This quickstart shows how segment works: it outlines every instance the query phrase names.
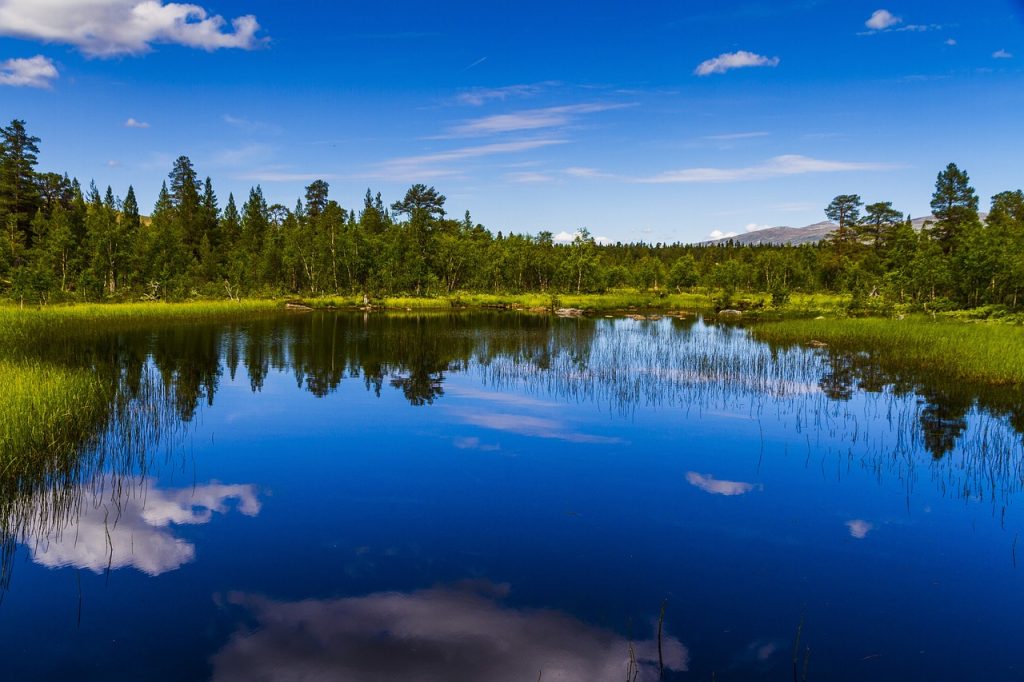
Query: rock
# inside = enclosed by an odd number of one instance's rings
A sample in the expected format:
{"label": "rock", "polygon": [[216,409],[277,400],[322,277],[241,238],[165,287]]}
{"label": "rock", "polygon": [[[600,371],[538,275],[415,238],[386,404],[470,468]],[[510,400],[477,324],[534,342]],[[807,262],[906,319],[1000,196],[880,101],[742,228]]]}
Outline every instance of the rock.
{"label": "rock", "polygon": [[726,318],[736,318],[741,317],[743,313],[741,311],[733,309],[726,309],[719,311],[718,316]]}
{"label": "rock", "polygon": [[582,309],[570,308],[559,308],[554,311],[556,316],[563,317],[582,317],[583,313]]}
{"label": "rock", "polygon": [[813,348],[824,348],[829,347],[827,343],[817,340],[811,340],[808,345]]}
{"label": "rock", "polygon": [[286,310],[305,311],[311,311],[314,309],[312,307],[306,304],[299,302],[286,302],[284,306]]}

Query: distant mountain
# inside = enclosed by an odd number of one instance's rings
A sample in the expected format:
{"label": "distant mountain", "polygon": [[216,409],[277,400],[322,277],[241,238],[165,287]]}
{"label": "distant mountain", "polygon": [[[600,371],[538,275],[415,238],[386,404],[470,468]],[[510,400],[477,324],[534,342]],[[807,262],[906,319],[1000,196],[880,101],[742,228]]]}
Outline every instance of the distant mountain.
{"label": "distant mountain", "polygon": [[[779,226],[749,232],[730,237],[701,242],[700,245],[712,245],[728,243],[731,239],[734,243],[744,245],[787,245],[812,244],[821,241],[838,227],[835,223],[825,221],[802,227]],[[912,224],[915,230],[920,231],[926,222],[934,222],[934,216],[929,216],[913,219]],[[983,221],[987,214],[981,214]]]}

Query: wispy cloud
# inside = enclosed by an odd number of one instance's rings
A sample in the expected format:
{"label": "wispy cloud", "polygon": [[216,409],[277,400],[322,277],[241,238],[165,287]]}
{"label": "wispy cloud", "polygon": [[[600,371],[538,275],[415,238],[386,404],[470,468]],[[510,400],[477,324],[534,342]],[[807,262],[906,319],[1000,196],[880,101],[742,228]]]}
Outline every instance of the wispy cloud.
{"label": "wispy cloud", "polygon": [[557,128],[568,125],[582,115],[620,109],[634,105],[618,103],[583,103],[577,104],[525,110],[511,113],[492,115],[469,120],[449,130],[449,136],[460,137],[484,136],[511,132]]}
{"label": "wispy cloud", "polygon": [[470,146],[429,154],[396,158],[380,163],[370,172],[368,176],[398,180],[407,180],[426,179],[454,175],[460,173],[459,169],[449,167],[452,163],[496,155],[513,154],[563,144],[567,140],[550,138],[532,139]]}
{"label": "wispy cloud", "polygon": [[877,9],[865,23],[868,28],[877,31],[881,31],[902,23],[902,18],[894,15],[886,9]]}
{"label": "wispy cloud", "polygon": [[53,81],[59,78],[59,72],[51,59],[41,55],[37,55],[30,58],[12,58],[0,63],[0,85],[17,87],[50,88]]}
{"label": "wispy cloud", "polygon": [[272,124],[236,116],[229,114],[224,114],[222,117],[223,122],[232,127],[247,133],[276,132],[280,129]]}
{"label": "wispy cloud", "polygon": [[532,96],[537,94],[546,88],[558,84],[555,80],[532,84],[519,84],[493,88],[473,88],[460,93],[456,97],[457,103],[473,106],[481,106],[491,101],[504,101],[512,98]]}
{"label": "wispy cloud", "polygon": [[215,164],[223,166],[252,166],[253,164],[266,159],[272,154],[273,148],[268,145],[262,144],[250,144],[239,147],[224,149],[214,154],[212,160]]}
{"label": "wispy cloud", "polygon": [[992,58],[997,59],[1009,59],[1013,58],[1013,54],[1009,52],[1004,49],[1000,49],[992,54]]}
{"label": "wispy cloud", "polygon": [[879,171],[890,170],[899,167],[891,164],[872,162],[853,162],[817,159],[800,155],[785,155],[775,157],[764,163],[752,166],[736,168],[693,168],[669,171],[651,177],[635,179],[636,182],[648,184],[699,183],[716,183],[763,179],[785,176],[819,173],[858,171]]}
{"label": "wispy cloud", "polygon": [[518,184],[542,184],[556,181],[556,178],[548,174],[537,172],[515,172],[511,173],[507,173],[504,177],[506,181]]}
{"label": "wispy cloud", "polygon": [[254,15],[239,16],[229,22],[219,15],[210,15],[202,6],[158,0],[50,0],[3,0],[0,4],[0,35],[73,45],[88,56],[108,57],[149,52],[156,43],[175,44],[211,51],[224,48],[254,49],[265,41],[257,37],[260,27]]}
{"label": "wispy cloud", "polygon": [[721,480],[715,479],[711,474],[701,474],[691,471],[686,474],[686,479],[688,483],[708,493],[725,496],[737,496],[746,494],[758,488],[757,484],[737,481]]}
{"label": "wispy cloud", "polygon": [[467,71],[485,62],[489,57],[485,56],[478,59],[473,62],[465,67],[462,71]]}
{"label": "wispy cloud", "polygon": [[734,69],[756,67],[776,67],[780,62],[779,57],[769,57],[746,51],[739,51],[731,53],[724,53],[714,58],[706,60],[697,66],[694,73],[702,77],[714,74],[722,74]]}
{"label": "wispy cloud", "polygon": [[715,141],[731,141],[763,137],[769,136],[770,133],[763,131],[753,131],[751,132],[743,132],[722,134],[705,136],[700,139]]}
{"label": "wispy cloud", "polygon": [[127,128],[140,129],[147,129],[151,127],[148,122],[141,121],[131,117],[124,122],[123,126]]}
{"label": "wispy cloud", "polygon": [[607,178],[614,178],[615,176],[611,174],[603,172],[597,169],[588,167],[571,167],[566,169],[562,172],[571,177],[592,179]]}
{"label": "wispy cloud", "polygon": [[618,438],[584,433],[574,429],[563,421],[549,418],[518,414],[487,412],[475,410],[458,413],[462,422],[487,429],[510,433],[522,436],[565,441],[575,443],[598,444],[615,444],[623,442]]}

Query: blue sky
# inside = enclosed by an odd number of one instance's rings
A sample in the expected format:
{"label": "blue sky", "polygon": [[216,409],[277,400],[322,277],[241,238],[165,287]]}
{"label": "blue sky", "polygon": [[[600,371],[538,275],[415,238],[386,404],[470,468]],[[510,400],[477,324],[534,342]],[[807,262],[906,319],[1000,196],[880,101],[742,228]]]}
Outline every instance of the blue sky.
{"label": "blue sky", "polygon": [[491,230],[572,232],[582,226],[613,240],[694,241],[759,225],[803,225],[823,219],[822,209],[836,193],[859,193],[868,201],[891,200],[901,211],[925,215],[936,173],[951,160],[968,170],[985,204],[992,193],[1024,186],[1024,2],[819,1],[590,3],[584,12],[577,3],[390,2],[378,3],[196,0],[201,9],[158,0],[0,0],[0,110],[4,119],[23,118],[43,141],[40,167],[111,185],[119,196],[133,183],[146,210],[177,155],[188,154],[201,174],[213,177],[222,205],[231,191],[240,199],[258,182],[270,201],[292,206],[311,179],[326,178],[342,206],[358,207],[368,186],[394,201],[413,181],[431,184],[447,195],[450,212],[468,210]]}

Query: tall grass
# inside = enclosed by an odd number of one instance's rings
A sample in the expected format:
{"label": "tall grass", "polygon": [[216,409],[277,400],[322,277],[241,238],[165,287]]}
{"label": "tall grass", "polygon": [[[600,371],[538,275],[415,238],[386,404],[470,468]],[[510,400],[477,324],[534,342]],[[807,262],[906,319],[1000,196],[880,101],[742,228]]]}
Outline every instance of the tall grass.
{"label": "tall grass", "polygon": [[19,475],[25,467],[37,465],[41,459],[52,462],[71,455],[80,441],[91,433],[97,421],[102,419],[109,396],[108,387],[88,370],[67,368],[40,362],[0,360],[0,444],[0,476]]}
{"label": "tall grass", "polygon": [[752,330],[756,338],[773,343],[794,344],[824,343],[837,350],[867,352],[884,369],[900,368],[941,374],[944,378],[983,384],[1024,386],[1024,328],[1010,325],[969,323],[922,317],[909,317],[905,319],[887,319],[873,318],[851,319],[786,320],[758,325]]}

